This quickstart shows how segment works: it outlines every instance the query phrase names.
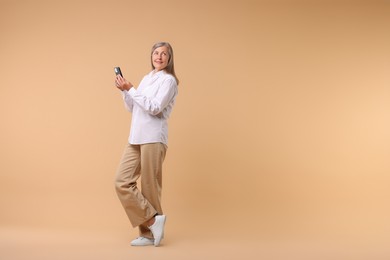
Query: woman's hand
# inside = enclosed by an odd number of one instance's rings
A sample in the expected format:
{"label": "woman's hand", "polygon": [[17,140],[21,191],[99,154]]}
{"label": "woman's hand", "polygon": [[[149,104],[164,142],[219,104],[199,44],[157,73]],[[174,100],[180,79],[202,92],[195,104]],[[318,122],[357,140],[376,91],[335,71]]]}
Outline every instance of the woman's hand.
{"label": "woman's hand", "polygon": [[134,86],[131,83],[124,78],[119,75],[117,75],[115,80],[115,84],[118,89],[122,91],[125,90],[127,91],[131,89]]}

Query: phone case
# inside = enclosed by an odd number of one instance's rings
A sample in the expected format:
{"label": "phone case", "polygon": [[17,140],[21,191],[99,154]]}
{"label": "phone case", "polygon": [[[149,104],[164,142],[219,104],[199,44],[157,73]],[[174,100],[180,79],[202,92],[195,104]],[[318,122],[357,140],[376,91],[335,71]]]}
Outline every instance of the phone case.
{"label": "phone case", "polygon": [[118,75],[118,74],[122,77],[123,77],[120,67],[114,67],[115,74]]}

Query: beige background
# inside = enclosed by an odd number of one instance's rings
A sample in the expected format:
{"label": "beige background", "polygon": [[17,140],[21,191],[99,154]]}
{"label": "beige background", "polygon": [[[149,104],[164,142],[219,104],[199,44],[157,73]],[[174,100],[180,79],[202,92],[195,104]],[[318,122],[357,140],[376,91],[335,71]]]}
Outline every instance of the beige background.
{"label": "beige background", "polygon": [[[182,259],[251,258],[286,259],[324,256],[343,259],[388,259],[390,232],[389,176],[390,170],[390,3],[386,1],[81,1],[0,1],[0,211],[0,258],[5,259],[102,259],[156,258]],[[150,69],[150,48],[156,41],[169,41],[174,47],[177,74],[181,81],[177,103],[170,120],[170,140],[164,175],[163,206],[168,217],[166,241],[161,249],[128,247],[128,243],[138,232],[130,226],[113,188],[113,177],[128,135],[131,115],[125,111],[120,94],[113,85],[113,66],[121,66],[124,75],[136,85]]]}

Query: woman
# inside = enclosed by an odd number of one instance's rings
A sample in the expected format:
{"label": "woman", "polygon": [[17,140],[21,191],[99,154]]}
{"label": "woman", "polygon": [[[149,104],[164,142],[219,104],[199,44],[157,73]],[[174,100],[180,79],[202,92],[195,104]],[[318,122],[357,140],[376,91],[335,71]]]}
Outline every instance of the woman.
{"label": "woman", "polygon": [[[156,44],[152,47],[151,56],[152,71],[144,77],[137,88],[124,78],[118,75],[115,80],[116,87],[122,91],[125,106],[132,114],[130,135],[117,171],[115,183],[117,194],[133,227],[139,227],[139,237],[132,241],[130,245],[137,246],[153,245],[158,246],[164,235],[164,228],[166,217],[163,213],[161,205],[162,173],[162,165],[167,151],[168,131],[167,121],[174,105],[178,90],[178,81],[174,69],[173,50],[169,43],[161,42]],[[141,192],[137,187],[137,180],[141,175]]]}

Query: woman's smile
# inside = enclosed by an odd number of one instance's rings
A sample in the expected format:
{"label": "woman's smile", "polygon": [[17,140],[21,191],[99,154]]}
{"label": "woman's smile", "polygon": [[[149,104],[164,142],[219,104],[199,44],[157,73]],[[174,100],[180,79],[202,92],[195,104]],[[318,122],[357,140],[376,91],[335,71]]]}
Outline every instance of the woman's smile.
{"label": "woman's smile", "polygon": [[157,71],[159,71],[165,69],[168,64],[169,57],[168,52],[168,50],[166,46],[162,46],[160,47],[155,49],[152,55],[153,65],[154,69]]}

